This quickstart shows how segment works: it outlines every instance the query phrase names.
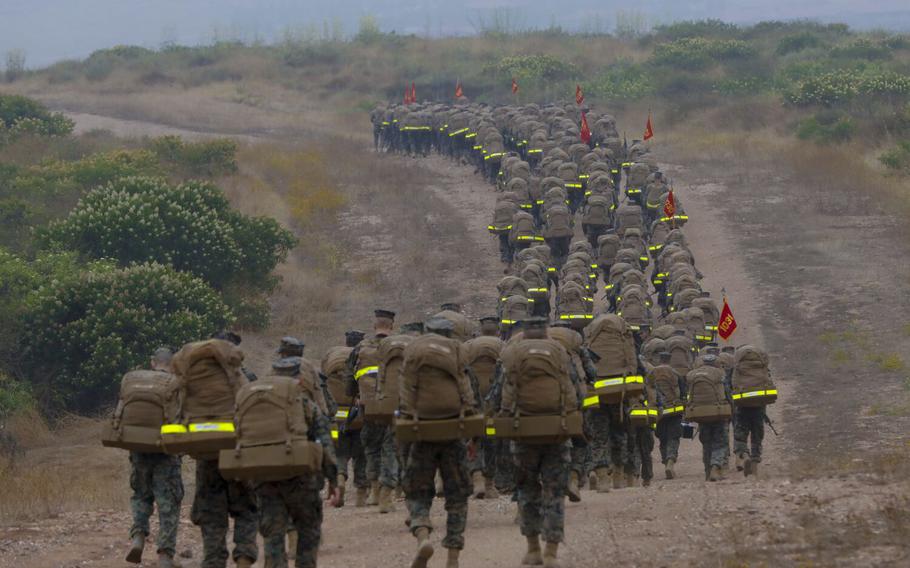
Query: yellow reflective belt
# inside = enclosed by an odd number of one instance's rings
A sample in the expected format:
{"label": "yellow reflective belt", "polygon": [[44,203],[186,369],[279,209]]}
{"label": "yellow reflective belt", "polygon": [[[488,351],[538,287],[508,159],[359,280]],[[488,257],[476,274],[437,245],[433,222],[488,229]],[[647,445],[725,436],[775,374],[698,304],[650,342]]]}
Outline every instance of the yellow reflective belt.
{"label": "yellow reflective belt", "polygon": [[469,130],[467,129],[469,128],[463,128],[461,129],[448,134],[451,137],[453,137],[457,135],[461,134]]}
{"label": "yellow reflective belt", "polygon": [[529,287],[528,292],[540,293],[544,293],[548,292],[548,288],[530,288]]}
{"label": "yellow reflective belt", "polygon": [[588,179],[591,177],[587,174],[581,174],[577,177],[580,179]]}
{"label": "yellow reflective belt", "polygon": [[517,240],[544,240],[543,237],[533,236],[523,235],[517,237]]}
{"label": "yellow reflective belt", "polygon": [[718,326],[714,325],[706,325],[705,328],[706,331],[716,331],[718,330]]}
{"label": "yellow reflective belt", "polygon": [[480,150],[482,149],[482,145],[474,145],[473,148],[473,150]]}
{"label": "yellow reflective belt", "polygon": [[654,285],[658,285],[663,283],[663,280],[657,279],[653,280],[652,281],[652,282]]}
{"label": "yellow reflective belt", "polygon": [[344,409],[340,408],[336,411],[335,418],[338,419],[345,419],[349,418],[350,410],[346,408]]}
{"label": "yellow reflective belt", "polygon": [[652,416],[657,416],[658,414],[658,413],[657,409],[648,409],[648,414]]}
{"label": "yellow reflective belt", "polygon": [[163,434],[182,434],[187,433],[187,429],[184,425],[180,424],[165,424],[161,426],[160,433]]}
{"label": "yellow reflective belt", "polygon": [[550,272],[557,272],[557,269],[554,267],[548,267],[547,271]]}
{"label": "yellow reflective belt", "polygon": [[593,315],[581,314],[567,314],[562,316],[561,314],[560,319],[593,319]]}
{"label": "yellow reflective belt", "polygon": [[766,389],[768,390],[749,391],[749,392],[734,394],[732,398],[735,400],[739,400],[745,398],[750,398],[764,396],[776,396],[778,393],[777,389]]}
{"label": "yellow reflective belt", "polygon": [[596,264],[592,264],[589,266],[593,269],[597,269],[599,266],[599,265],[595,263]]}
{"label": "yellow reflective belt", "polygon": [[647,256],[641,256],[639,257],[640,261],[647,262],[649,259],[649,257]]}
{"label": "yellow reflective belt", "polygon": [[495,436],[496,434],[496,429],[493,427],[486,427],[485,432],[486,436]]}
{"label": "yellow reflective belt", "polygon": [[595,273],[589,273],[589,278],[597,278],[597,274]]}
{"label": "yellow reflective belt", "polygon": [[614,386],[623,384],[623,377],[617,377],[613,378],[608,378],[597,381],[593,384],[595,388],[601,388],[609,386]]}
{"label": "yellow reflective belt", "polygon": [[628,194],[639,194],[642,192],[641,189],[629,188],[631,189],[627,189],[626,192]]}
{"label": "yellow reflective belt", "polygon": [[600,404],[599,403],[599,396],[595,395],[594,396],[586,397],[583,401],[583,407],[586,408]]}
{"label": "yellow reflective belt", "polygon": [[608,284],[604,286],[606,290],[610,290],[614,288],[614,284]]}
{"label": "yellow reflective belt", "polygon": [[567,183],[566,182],[565,187],[570,188],[582,188],[582,184],[578,183]]}
{"label": "yellow reflective belt", "polygon": [[612,174],[618,174],[620,170],[616,168],[613,168],[610,170]]}
{"label": "yellow reflective belt", "polygon": [[331,437],[333,440],[337,440],[339,438],[339,434],[338,430],[334,429],[332,429],[331,432]]}
{"label": "yellow reflective belt", "polygon": [[647,208],[652,209],[657,209],[659,206],[660,208],[661,203],[657,203],[653,204],[651,202],[647,202],[646,204]]}
{"label": "yellow reflective belt", "polygon": [[512,320],[502,319],[501,322],[502,324],[511,325],[518,323],[517,320]]}
{"label": "yellow reflective belt", "polygon": [[533,204],[520,204],[519,207],[523,209],[531,209],[533,208]]}
{"label": "yellow reflective belt", "polygon": [[588,297],[584,297],[586,298],[582,298],[586,301],[592,303],[594,302],[594,298]]}
{"label": "yellow reflective belt", "polygon": [[708,336],[702,335],[697,335],[695,336],[697,340],[706,341],[711,341],[714,337],[709,335]]}
{"label": "yellow reflective belt", "polygon": [[632,409],[630,413],[630,416],[643,416],[647,417],[648,413],[648,409]]}
{"label": "yellow reflective belt", "polygon": [[363,376],[367,374],[376,374],[380,371],[378,366],[370,366],[359,369],[354,375],[355,380],[359,380]]}
{"label": "yellow reflective belt", "polygon": [[664,247],[663,246],[662,244],[657,244],[659,245],[655,245],[649,246],[649,250],[652,251],[657,251]]}
{"label": "yellow reflective belt", "polygon": [[383,121],[381,124],[384,126],[387,126],[391,124],[387,121]]}
{"label": "yellow reflective belt", "polygon": [[505,153],[500,153],[502,152],[498,153],[493,153],[488,155],[484,158],[485,160],[488,159],[501,156]]}
{"label": "yellow reflective belt", "polygon": [[543,150],[541,149],[532,149],[528,150],[528,152],[529,154],[534,153],[542,153]]}
{"label": "yellow reflective belt", "polygon": [[488,228],[490,230],[510,230],[512,229],[512,225],[507,226],[499,227],[493,225],[489,225]]}
{"label": "yellow reflective belt", "polygon": [[234,425],[232,422],[211,422],[207,423],[197,423],[189,425],[189,432],[235,432]]}
{"label": "yellow reflective belt", "polygon": [[632,384],[637,383],[641,384],[645,381],[644,380],[643,376],[629,376],[624,379],[625,384]]}
{"label": "yellow reflective belt", "polygon": [[673,407],[662,409],[662,415],[667,415],[682,412],[685,410],[685,407],[681,405]]}
{"label": "yellow reflective belt", "polygon": [[629,167],[635,164],[633,163],[635,162],[624,162],[620,164],[623,166],[621,167]]}
{"label": "yellow reflective belt", "polygon": [[473,138],[477,136],[477,133],[470,133],[466,135],[465,138]]}
{"label": "yellow reflective belt", "polygon": [[539,205],[541,205],[545,203],[545,201],[543,200],[538,200],[535,202]]}

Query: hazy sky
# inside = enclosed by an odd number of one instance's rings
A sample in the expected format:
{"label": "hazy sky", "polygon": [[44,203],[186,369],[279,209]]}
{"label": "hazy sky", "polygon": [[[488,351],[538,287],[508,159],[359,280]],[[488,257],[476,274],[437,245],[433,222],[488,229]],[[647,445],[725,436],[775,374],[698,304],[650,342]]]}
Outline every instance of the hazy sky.
{"label": "hazy sky", "polygon": [[498,10],[522,28],[559,25],[571,30],[595,26],[608,31],[614,26],[616,10],[638,10],[654,23],[665,23],[680,19],[716,18],[739,23],[749,23],[761,20],[803,18],[842,22],[861,28],[882,27],[910,31],[910,0],[638,0],[451,0],[293,0],[0,0],[0,56],[12,49],[25,50],[28,67],[42,66],[61,59],[83,57],[97,49],[125,43],[157,48],[165,41],[191,45],[210,42],[216,37],[271,41],[281,37],[283,30],[338,22],[347,34],[355,32],[361,15],[375,15],[383,31],[439,35],[472,34],[480,23]]}

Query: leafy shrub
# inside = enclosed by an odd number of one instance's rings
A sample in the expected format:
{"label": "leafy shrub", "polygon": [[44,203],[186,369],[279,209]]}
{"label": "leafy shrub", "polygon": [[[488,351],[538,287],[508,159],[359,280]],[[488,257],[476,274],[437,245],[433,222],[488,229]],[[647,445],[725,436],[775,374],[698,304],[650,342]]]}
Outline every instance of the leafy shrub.
{"label": "leafy shrub", "polygon": [[910,76],[890,71],[868,72],[841,70],[810,77],[799,83],[785,94],[785,98],[789,103],[797,105],[807,105],[818,104],[828,106],[851,101],[859,97],[866,101],[873,97],[896,96],[906,98],[910,93]]}
{"label": "leafy shrub", "polygon": [[797,137],[803,140],[810,140],[822,145],[843,143],[849,141],[855,133],[856,127],[854,123],[849,117],[833,112],[821,112],[800,122],[797,129]]}
{"label": "leafy shrub", "polygon": [[332,42],[318,42],[314,43],[296,43],[286,44],[283,49],[283,53],[282,57],[285,64],[294,68],[304,68],[314,64],[332,65],[338,63],[343,57],[343,50],[339,44]]}
{"label": "leafy shrub", "polygon": [[673,41],[683,38],[702,37],[729,37],[737,34],[741,30],[737,25],[716,19],[705,19],[707,20],[687,21],[680,21],[670,24],[657,26],[654,28],[653,35],[661,39]]}
{"label": "leafy shrub", "polygon": [[0,371],[0,425],[7,418],[19,412],[25,411],[34,408],[35,403],[27,384],[15,380]]}
{"label": "leafy shrub", "polygon": [[647,70],[630,62],[619,62],[607,68],[605,72],[594,79],[588,86],[592,94],[600,98],[618,100],[633,100],[654,93],[655,87],[650,75]]}
{"label": "leafy shrub", "polygon": [[46,242],[79,252],[91,258],[111,258],[123,266],[138,262],[159,262],[199,276],[219,288],[230,281],[257,283],[266,288],[270,283],[270,273],[296,243],[296,239],[273,219],[246,217],[232,210],[222,191],[210,183],[193,181],[173,187],[160,179],[134,177],[118,180],[86,194],[67,218],[50,225],[42,236]]}
{"label": "leafy shrub", "polygon": [[695,69],[703,68],[713,63],[728,60],[743,59],[755,55],[756,51],[751,45],[744,41],[735,40],[709,39],[701,37],[697,38],[684,38],[668,43],[659,44],[655,48],[651,58],[651,62],[658,65],[664,65]]}
{"label": "leafy shrub", "polygon": [[114,150],[114,151],[92,154],[79,160],[70,161],[54,160],[23,170],[18,184],[23,185],[31,183],[33,189],[60,189],[61,186],[74,185],[81,189],[87,189],[106,184],[123,177],[144,175],[149,176],[162,174],[162,170],[154,154],[146,150]]}
{"label": "leafy shrub", "polygon": [[515,77],[519,79],[543,79],[552,80],[572,77],[578,75],[578,70],[574,65],[562,61],[552,56],[544,54],[536,55],[522,55],[505,57],[494,63],[487,64],[484,68],[485,73],[498,75],[507,78]]}
{"label": "leafy shrub", "polygon": [[730,96],[739,96],[759,93],[767,91],[771,86],[767,80],[761,77],[750,76],[752,77],[732,77],[720,79],[714,83],[713,91],[720,94]]}
{"label": "leafy shrub", "polygon": [[40,287],[28,297],[24,325],[23,342],[32,377],[47,377],[35,386],[39,399],[74,410],[86,411],[105,405],[113,399],[121,374],[145,362],[154,347],[161,345],[178,345],[207,336],[231,322],[234,316],[214,290],[199,279],[166,266],[152,263],[120,268],[96,268],[64,281],[55,280]]}
{"label": "leafy shrub", "polygon": [[22,96],[0,94],[0,124],[12,133],[30,133],[47,136],[65,136],[71,134],[75,124],[70,119],[59,113],[52,113],[42,104],[32,99]]}
{"label": "leafy shrub", "polygon": [[776,49],[776,53],[781,56],[811,48],[821,47],[824,43],[818,35],[810,32],[802,32],[802,33],[786,36],[780,40]]}
{"label": "leafy shrub", "polygon": [[905,175],[910,174],[910,140],[898,141],[895,147],[882,154],[879,158],[880,162],[889,169]]}
{"label": "leafy shrub", "polygon": [[197,142],[186,142],[181,137],[172,135],[157,138],[151,141],[151,149],[159,159],[171,166],[180,168],[190,176],[214,176],[231,174],[237,171],[236,155],[237,143],[230,139],[219,139]]}
{"label": "leafy shrub", "polygon": [[834,46],[830,52],[831,57],[843,58],[876,60],[889,59],[892,55],[892,49],[881,42],[871,40],[867,38],[857,38],[843,45]]}

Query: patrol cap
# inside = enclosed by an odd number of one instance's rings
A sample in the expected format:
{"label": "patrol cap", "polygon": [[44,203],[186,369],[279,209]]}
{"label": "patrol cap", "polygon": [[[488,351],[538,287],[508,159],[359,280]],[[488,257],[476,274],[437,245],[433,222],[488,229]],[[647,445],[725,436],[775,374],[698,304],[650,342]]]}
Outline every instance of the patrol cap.
{"label": "patrol cap", "polygon": [[720,353],[720,349],[718,347],[714,346],[714,347],[710,346],[706,347],[706,354],[711,355],[717,355]]}
{"label": "patrol cap", "polygon": [[402,333],[415,333],[422,334],[424,331],[424,322],[410,322],[402,325],[400,329]]}
{"label": "patrol cap", "polygon": [[287,357],[278,360],[272,363],[272,368],[275,373],[280,375],[291,376],[299,374],[302,361],[301,357]]}
{"label": "patrol cap", "polygon": [[496,316],[484,316],[478,319],[481,324],[485,324],[489,323],[494,324],[498,324],[500,319]]}
{"label": "patrol cap", "polygon": [[381,318],[394,320],[396,313],[392,311],[383,309],[376,309],[374,312],[374,316],[377,318]]}
{"label": "patrol cap", "polygon": [[290,355],[301,356],[305,347],[305,343],[296,337],[291,336],[287,336],[282,338],[279,346],[277,350],[278,354],[286,353]]}
{"label": "patrol cap", "polygon": [[363,331],[357,330],[349,330],[345,332],[345,337],[348,338],[357,338],[362,339],[365,337],[365,333]]}
{"label": "patrol cap", "polygon": [[665,362],[669,362],[671,358],[671,353],[667,351],[663,351],[658,353],[659,359],[662,363]]}
{"label": "patrol cap", "polygon": [[426,331],[443,335],[447,335],[454,332],[454,324],[446,318],[434,317],[426,321],[424,325]]}
{"label": "patrol cap", "polygon": [[716,364],[718,360],[717,356],[713,354],[706,354],[702,359],[703,362],[708,365],[716,365]]}
{"label": "patrol cap", "polygon": [[449,311],[460,312],[462,308],[460,304],[456,303],[443,303],[441,306],[441,310],[445,311]]}
{"label": "patrol cap", "polygon": [[702,291],[699,296],[703,298],[706,298],[711,296],[711,293],[708,291]]}
{"label": "patrol cap", "polygon": [[227,341],[235,345],[241,345],[242,339],[240,335],[234,332],[226,330],[221,330],[214,333],[211,337],[213,339],[217,339]]}

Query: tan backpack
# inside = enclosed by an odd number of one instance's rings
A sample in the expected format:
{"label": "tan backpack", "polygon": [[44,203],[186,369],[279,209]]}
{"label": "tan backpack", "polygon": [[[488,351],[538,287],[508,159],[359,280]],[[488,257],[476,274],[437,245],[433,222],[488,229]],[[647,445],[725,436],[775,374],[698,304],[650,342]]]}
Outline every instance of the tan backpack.
{"label": "tan backpack", "polygon": [[513,216],[512,227],[509,238],[510,242],[515,243],[531,243],[543,241],[543,237],[538,237],[533,215],[520,211]]}
{"label": "tan backpack", "polygon": [[560,205],[555,205],[546,209],[543,233],[545,238],[554,238],[571,237],[574,233],[574,225],[573,218],[567,207]]}
{"label": "tan backpack", "polygon": [[[441,318],[452,322],[454,327],[453,338],[463,341],[470,339],[474,333],[474,326],[467,316],[459,312],[448,310],[444,310],[432,316],[435,318]],[[526,283],[524,288],[527,288]]]}
{"label": "tan backpack", "polygon": [[468,341],[464,344],[464,348],[467,365],[473,372],[478,380],[479,394],[482,400],[487,394],[494,379],[497,363],[504,345],[503,341],[496,337],[486,336],[481,336]]}
{"label": "tan backpack", "polygon": [[585,345],[600,358],[595,364],[597,371],[598,377],[616,377],[634,374],[638,366],[635,350],[634,338],[625,321],[620,317],[614,314],[604,314],[597,317],[585,330]]}
{"label": "tan backpack", "polygon": [[162,452],[160,440],[162,426],[174,419],[177,411],[178,387],[176,377],[166,372],[147,370],[137,370],[126,373],[122,379],[118,403],[110,421],[104,425],[102,436],[102,444],[107,447],[114,447],[134,451],[150,453],[158,453]]}
{"label": "tan backpack", "polygon": [[334,400],[341,406],[351,407],[354,398],[347,396],[344,377],[347,361],[353,348],[342,346],[338,346],[330,349],[324,356],[321,363],[322,372],[327,378],[327,386]]}
{"label": "tan backpack", "polygon": [[307,397],[315,403],[320,412],[328,417],[328,406],[321,384],[321,380],[319,368],[311,361],[301,357],[299,385]]}
{"label": "tan backpack", "polygon": [[665,365],[658,365],[651,370],[649,381],[654,387],[660,398],[663,405],[660,416],[661,418],[674,415],[681,414],[684,410],[684,405],[679,386],[679,377],[672,367]]}
{"label": "tan backpack", "polygon": [[631,324],[639,325],[651,323],[651,315],[647,305],[645,295],[641,292],[641,288],[637,286],[624,286],[620,294],[617,298],[617,310],[616,314]]}
{"label": "tan backpack", "polygon": [[419,420],[439,420],[457,417],[474,406],[473,395],[466,373],[461,344],[456,340],[433,334],[428,334],[412,340],[404,349],[400,388],[400,408],[403,416]]}
{"label": "tan backpack", "polygon": [[322,461],[322,446],[308,440],[309,428],[316,418],[312,413],[312,407],[304,403],[307,396],[299,382],[292,377],[280,376],[268,376],[240,388],[236,398],[236,411],[234,421],[237,436],[235,449],[221,450],[219,457],[219,470],[226,479],[265,481],[277,481],[314,473],[320,470]]}
{"label": "tan backpack", "polygon": [[[356,367],[354,371],[354,377],[357,382],[360,403],[365,405],[376,399],[378,381],[380,368],[379,345],[383,338],[373,337],[360,343],[356,349],[357,353]],[[364,412],[365,419],[370,420]]]}
{"label": "tan backpack", "polygon": [[742,345],[735,350],[732,379],[733,399],[735,406],[749,407],[762,406],[776,402],[777,398],[777,390],[771,377],[769,366],[769,358],[765,351],[751,345]]}
{"label": "tan backpack", "polygon": [[403,362],[404,350],[415,338],[409,335],[393,335],[385,338],[379,343],[378,350],[379,372],[377,382],[377,392],[375,397],[365,405],[364,412],[369,421],[389,424],[393,423],[395,413],[399,406],[400,373]]}
{"label": "tan backpack", "polygon": [[669,337],[666,341],[666,350],[671,353],[670,364],[679,374],[685,374],[689,372],[693,363],[694,354],[692,348],[692,341],[686,336],[674,336]]}
{"label": "tan backpack", "polygon": [[728,420],[732,414],[731,408],[726,398],[723,384],[724,372],[717,367],[703,366],[689,372],[686,379],[687,383],[688,399],[685,414],[686,419],[693,422],[706,423]]}
{"label": "tan backpack", "polygon": [[502,324],[513,325],[518,322],[522,321],[528,317],[530,313],[530,307],[527,297],[517,295],[507,296],[506,300],[501,303],[500,318]]}
{"label": "tan backpack", "polygon": [[492,233],[497,234],[503,233],[507,234],[512,229],[513,219],[519,208],[515,203],[507,200],[501,200],[496,203],[492,223],[488,226],[488,230]]}
{"label": "tan backpack", "polygon": [[587,300],[587,293],[583,287],[575,282],[566,282],[559,288],[556,305],[557,311],[557,316],[562,320],[586,319],[585,320],[593,319],[593,317],[587,317],[591,312],[591,308],[590,304]]}
{"label": "tan backpack", "polygon": [[503,386],[500,411],[503,415],[516,416],[564,415],[577,409],[578,403],[574,387],[570,379],[568,355],[565,350],[557,341],[550,339],[526,339],[506,346],[501,355],[507,378]]}
{"label": "tan backpack", "polygon": [[599,267],[610,267],[614,262],[616,255],[620,248],[620,237],[615,234],[607,234],[598,237],[598,252],[597,256]]}

